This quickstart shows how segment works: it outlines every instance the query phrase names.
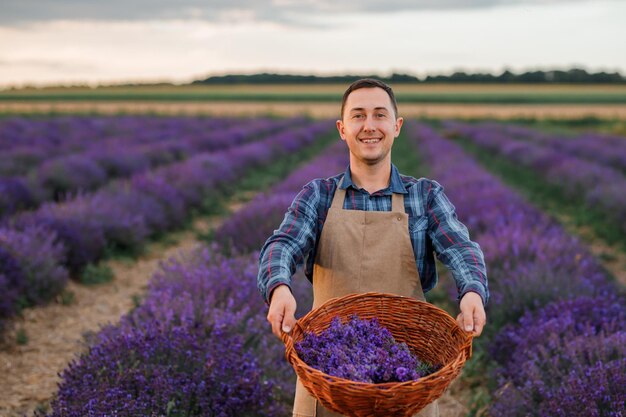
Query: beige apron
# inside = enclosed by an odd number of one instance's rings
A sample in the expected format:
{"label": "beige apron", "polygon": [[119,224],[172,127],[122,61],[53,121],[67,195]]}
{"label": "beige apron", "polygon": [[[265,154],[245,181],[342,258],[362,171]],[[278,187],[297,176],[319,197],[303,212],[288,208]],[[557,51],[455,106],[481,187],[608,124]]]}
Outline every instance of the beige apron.
{"label": "beige apron", "polygon": [[[408,231],[408,216],[404,210],[404,194],[393,193],[392,198],[392,208],[391,212],[351,210],[342,210],[346,191],[338,187],[336,191],[323,228],[315,260],[313,276],[314,309],[329,299],[353,293],[378,292],[392,293],[424,300],[424,296]],[[293,412],[293,417],[337,417],[342,416],[325,408],[297,380],[296,391]],[[415,416],[426,417],[439,417],[437,402],[432,402]]]}

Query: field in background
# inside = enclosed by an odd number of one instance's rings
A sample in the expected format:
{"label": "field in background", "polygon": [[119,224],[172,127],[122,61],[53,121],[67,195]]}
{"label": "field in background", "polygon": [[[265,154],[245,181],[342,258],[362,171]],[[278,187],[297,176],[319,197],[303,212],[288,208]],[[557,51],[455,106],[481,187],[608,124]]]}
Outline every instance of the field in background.
{"label": "field in background", "polygon": [[[90,87],[29,89],[0,91],[0,101],[99,101],[122,100],[145,101],[199,101],[324,102],[338,102],[346,86],[342,84],[310,85],[234,85],[152,86],[88,88]],[[617,104],[626,105],[626,85],[544,85],[522,84],[502,85],[476,84],[398,84],[393,86],[399,101],[406,103],[527,104]]]}
{"label": "field in background", "polygon": [[[40,113],[145,113],[175,115],[253,116],[266,115],[284,116],[305,115],[316,118],[337,118],[342,93],[346,86],[338,84],[321,84],[317,85],[274,85],[150,86],[90,88],[86,87],[29,89],[0,91],[0,114]],[[394,86],[402,116],[425,118],[500,119],[583,119],[626,120],[626,85],[537,85],[417,84],[413,85],[399,84]]]}

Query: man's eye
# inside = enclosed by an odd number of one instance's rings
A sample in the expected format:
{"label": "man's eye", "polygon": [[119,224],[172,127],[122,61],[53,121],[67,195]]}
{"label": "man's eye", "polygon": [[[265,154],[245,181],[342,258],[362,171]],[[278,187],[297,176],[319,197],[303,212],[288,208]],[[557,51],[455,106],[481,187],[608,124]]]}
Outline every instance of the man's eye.
{"label": "man's eye", "polygon": [[360,118],[363,116],[360,114],[357,114],[353,115],[353,118]]}
{"label": "man's eye", "polygon": [[376,116],[381,117],[385,117],[387,116],[383,113],[380,113]]}

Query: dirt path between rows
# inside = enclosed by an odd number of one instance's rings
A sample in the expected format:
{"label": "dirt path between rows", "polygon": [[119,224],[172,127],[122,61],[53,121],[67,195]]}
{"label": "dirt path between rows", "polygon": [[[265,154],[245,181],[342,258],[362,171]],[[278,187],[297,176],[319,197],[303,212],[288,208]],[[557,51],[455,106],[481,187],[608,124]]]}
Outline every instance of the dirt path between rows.
{"label": "dirt path between rows", "polygon": [[[105,262],[114,270],[114,280],[110,283],[93,286],[87,286],[70,282],[67,289],[74,293],[75,299],[69,306],[56,303],[26,310],[23,317],[15,320],[14,326],[25,331],[28,341],[25,345],[15,344],[15,334],[8,336],[13,340],[5,350],[0,350],[0,417],[31,416],[38,407],[47,407],[56,390],[59,379],[58,374],[67,367],[69,362],[87,349],[84,337],[99,330],[103,325],[118,322],[121,316],[134,307],[134,297],[141,297],[145,292],[147,284],[161,262],[169,258],[191,250],[201,244],[196,238],[196,231],[205,232],[220,225],[225,217],[214,216],[209,218],[198,219],[191,230],[173,233],[168,240],[171,244],[155,243],[149,244],[145,255],[131,263],[115,260]],[[467,401],[470,393],[463,389],[459,381],[455,382],[439,401],[441,417],[461,417],[467,415],[468,409],[461,401]],[[231,203],[229,209],[233,212],[242,207],[243,202]]]}

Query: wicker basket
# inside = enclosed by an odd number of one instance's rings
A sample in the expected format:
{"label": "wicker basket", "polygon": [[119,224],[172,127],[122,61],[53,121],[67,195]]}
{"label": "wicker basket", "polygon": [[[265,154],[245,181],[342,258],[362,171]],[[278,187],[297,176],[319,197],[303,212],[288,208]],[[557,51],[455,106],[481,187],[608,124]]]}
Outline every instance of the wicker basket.
{"label": "wicker basket", "polygon": [[[454,319],[441,309],[430,304],[407,297],[380,293],[349,294],[330,300],[298,320],[290,334],[283,333],[282,338],[286,348],[286,358],[294,368],[304,387],[328,409],[349,417],[382,416],[406,417],[414,415],[427,405],[441,396],[450,383],[458,376],[465,362],[471,355],[472,336],[460,328]],[[444,365],[439,370],[425,377],[413,381],[376,384],[359,382],[331,376],[309,366],[298,357],[294,343],[302,340],[305,332],[319,333],[329,327],[333,318],[338,315],[344,322],[355,313],[362,319],[377,318],[382,326],[386,327],[398,342],[406,342],[410,349],[422,360],[435,364]]]}

